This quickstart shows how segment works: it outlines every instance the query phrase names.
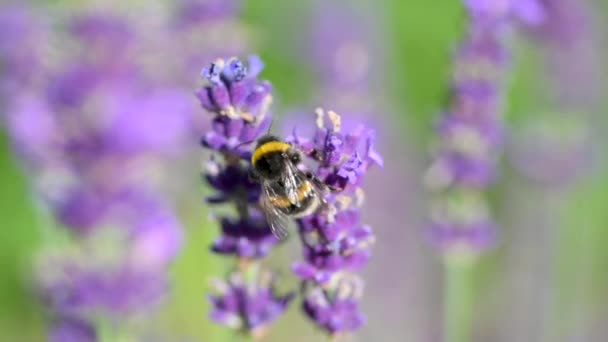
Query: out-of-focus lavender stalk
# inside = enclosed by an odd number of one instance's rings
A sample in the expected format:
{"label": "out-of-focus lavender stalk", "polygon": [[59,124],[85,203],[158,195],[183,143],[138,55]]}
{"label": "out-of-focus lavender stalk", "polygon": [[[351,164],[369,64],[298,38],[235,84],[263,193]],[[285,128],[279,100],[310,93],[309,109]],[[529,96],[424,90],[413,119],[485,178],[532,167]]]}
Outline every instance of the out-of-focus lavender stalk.
{"label": "out-of-focus lavender stalk", "polygon": [[201,143],[204,148],[213,152],[205,167],[205,177],[207,184],[217,192],[206,199],[209,204],[225,204],[231,206],[235,216],[221,214],[218,218],[221,228],[221,234],[210,249],[215,253],[236,258],[235,265],[226,280],[216,280],[213,285],[217,293],[209,297],[213,307],[210,317],[214,321],[257,339],[261,339],[267,334],[270,324],[282,315],[293,298],[293,293],[278,294],[275,284],[276,276],[263,268],[261,260],[270,254],[279,241],[272,233],[263,213],[259,210],[258,203],[261,190],[260,185],[250,179],[250,161],[252,144],[268,130],[271,120],[268,110],[272,100],[270,83],[256,79],[263,67],[261,59],[250,56],[248,66],[235,58],[227,60],[218,59],[201,72],[206,84],[196,93],[201,104],[213,117],[210,130],[204,134]]}
{"label": "out-of-focus lavender stalk", "polygon": [[514,19],[537,23],[544,17],[540,7],[535,1],[521,0],[468,0],[464,3],[469,15],[467,33],[456,54],[451,89],[451,105],[437,124],[439,140],[434,155],[434,160],[426,176],[427,187],[438,196],[432,205],[430,239],[442,251],[446,269],[444,308],[444,341],[469,341],[471,337],[471,268],[478,255],[495,243],[497,231],[485,198],[485,191],[497,180],[497,169],[502,143],[503,127],[502,123],[504,92],[504,81],[508,70],[509,58],[505,40]]}
{"label": "out-of-focus lavender stalk", "polygon": [[518,171],[535,182],[563,188],[575,182],[592,164],[592,144],[590,127],[594,112],[597,112],[602,84],[600,77],[602,67],[598,48],[599,40],[594,35],[594,27],[596,23],[590,4],[583,0],[541,0],[540,2],[546,14],[542,25],[531,28],[531,33],[543,53],[542,61],[545,68],[540,71],[541,81],[537,93],[544,107],[537,109],[516,133],[509,150],[513,164]]}
{"label": "out-of-focus lavender stalk", "polygon": [[[510,302],[506,308],[512,317],[505,325],[505,331],[517,330],[521,333],[513,339],[531,339],[547,341],[561,340],[603,340],[586,336],[592,329],[589,325],[589,312],[584,299],[589,290],[588,284],[593,283],[593,269],[584,265],[592,264],[591,247],[597,236],[593,234],[593,228],[587,225],[564,225],[562,215],[557,215],[577,187],[606,160],[599,152],[607,143],[602,134],[593,134],[604,115],[601,98],[605,90],[604,65],[601,61],[602,40],[597,34],[606,30],[598,16],[597,4],[583,0],[539,0],[546,14],[543,24],[530,30],[535,49],[539,49],[542,66],[535,75],[539,80],[534,93],[537,105],[516,129],[510,142],[508,151],[513,166],[525,179],[527,187],[512,202],[513,214],[522,223],[512,235],[518,247],[509,258],[520,280],[518,300]],[[574,252],[569,257],[569,267],[558,261],[560,239],[571,230],[578,238],[567,243]],[[566,290],[556,282],[564,271],[574,280]],[[544,201],[531,212],[524,198],[533,202],[536,197]],[[522,303],[533,305],[536,310],[518,310]],[[535,263],[522,265],[521,260],[535,259]],[[505,279],[514,272],[507,265]],[[536,241],[545,241],[541,249]]]}
{"label": "out-of-focus lavender stalk", "polygon": [[[94,341],[104,337],[115,341],[117,334],[137,335],[129,327],[129,323],[153,309],[166,292],[168,268],[181,246],[181,232],[179,223],[158,192],[156,182],[160,159],[178,151],[187,116],[181,114],[186,99],[172,89],[149,82],[130,61],[132,32],[129,24],[118,16],[80,14],[70,19],[65,32],[45,28],[45,33],[53,38],[70,41],[74,50],[53,51],[47,55],[62,56],[52,68],[43,69],[31,64],[31,72],[38,75],[36,83],[26,81],[8,70],[7,78],[22,83],[24,91],[11,94],[4,120],[16,151],[22,159],[25,169],[32,177],[33,187],[47,205],[68,238],[67,245],[50,246],[41,253],[36,285],[51,314],[53,323],[49,335],[49,341]],[[40,22],[33,13],[23,24]]]}
{"label": "out-of-focus lavender stalk", "polygon": [[296,129],[290,140],[296,146],[308,157],[318,164],[314,174],[327,188],[335,190],[324,195],[326,208],[310,216],[298,220],[300,239],[303,245],[304,260],[293,264],[293,271],[302,281],[301,287],[304,298],[303,309],[315,325],[335,338],[356,331],[365,323],[365,317],[358,306],[363,290],[363,280],[357,274],[368,261],[371,255],[371,246],[374,241],[374,236],[370,226],[363,224],[360,217],[364,196],[362,186],[365,175],[372,165],[383,166],[383,160],[374,148],[375,132],[361,124],[349,132],[342,132],[341,117],[332,111],[325,112],[319,108],[316,113],[316,129],[312,138],[299,136]]}

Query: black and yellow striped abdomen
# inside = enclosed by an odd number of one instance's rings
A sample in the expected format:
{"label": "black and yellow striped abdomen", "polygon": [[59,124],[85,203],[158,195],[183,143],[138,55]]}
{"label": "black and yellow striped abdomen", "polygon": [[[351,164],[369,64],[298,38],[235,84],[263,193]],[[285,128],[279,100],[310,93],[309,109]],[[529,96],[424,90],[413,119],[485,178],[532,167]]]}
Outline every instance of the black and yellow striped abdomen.
{"label": "black and yellow striped abdomen", "polygon": [[305,216],[316,211],[319,206],[320,202],[318,197],[311,182],[307,180],[300,184],[296,193],[297,203],[292,203],[286,194],[271,196],[268,199],[273,206],[285,214],[295,217]]}

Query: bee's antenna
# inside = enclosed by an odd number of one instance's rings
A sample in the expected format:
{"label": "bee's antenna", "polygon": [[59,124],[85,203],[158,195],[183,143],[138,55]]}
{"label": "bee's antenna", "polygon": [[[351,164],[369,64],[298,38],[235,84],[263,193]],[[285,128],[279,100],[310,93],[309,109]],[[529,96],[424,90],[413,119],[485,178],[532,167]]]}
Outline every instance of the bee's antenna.
{"label": "bee's antenna", "polygon": [[274,122],[274,118],[271,118],[271,120],[270,124],[266,133],[267,135],[271,133],[270,132]]}
{"label": "bee's antenna", "polygon": [[239,144],[234,147],[235,149],[241,147],[241,146],[249,144],[255,142],[255,140],[253,140],[249,141],[243,142]]}

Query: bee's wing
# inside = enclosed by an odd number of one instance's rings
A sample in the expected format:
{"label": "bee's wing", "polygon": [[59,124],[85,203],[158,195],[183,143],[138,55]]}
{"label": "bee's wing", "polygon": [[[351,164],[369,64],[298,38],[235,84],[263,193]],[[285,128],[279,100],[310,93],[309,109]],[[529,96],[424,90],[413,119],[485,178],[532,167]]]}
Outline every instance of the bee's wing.
{"label": "bee's wing", "polygon": [[261,186],[263,190],[260,202],[263,211],[266,217],[267,222],[273,234],[278,238],[282,240],[288,236],[288,232],[287,228],[290,222],[290,220],[288,216],[282,212],[271,203],[270,198],[277,195],[269,183],[265,183]]}
{"label": "bee's wing", "polygon": [[284,189],[285,195],[289,200],[292,204],[298,207],[300,206],[300,200],[298,194],[298,190],[301,184],[306,180],[306,176],[292,163],[288,163],[285,171],[282,177],[282,181],[284,185]]}

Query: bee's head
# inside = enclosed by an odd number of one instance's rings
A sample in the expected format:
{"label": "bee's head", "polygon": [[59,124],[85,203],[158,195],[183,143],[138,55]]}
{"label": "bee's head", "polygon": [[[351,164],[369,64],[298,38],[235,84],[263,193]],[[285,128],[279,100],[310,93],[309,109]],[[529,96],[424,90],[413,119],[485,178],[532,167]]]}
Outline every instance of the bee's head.
{"label": "bee's head", "polygon": [[279,178],[285,171],[286,163],[290,161],[288,156],[291,149],[290,145],[274,135],[265,135],[257,140],[256,147],[252,156],[252,164],[255,172],[262,178],[269,180],[273,180]]}
{"label": "bee's head", "polygon": [[276,142],[283,141],[278,137],[270,134],[266,134],[258,139],[256,143],[256,149],[265,144],[269,142],[278,141]]}

